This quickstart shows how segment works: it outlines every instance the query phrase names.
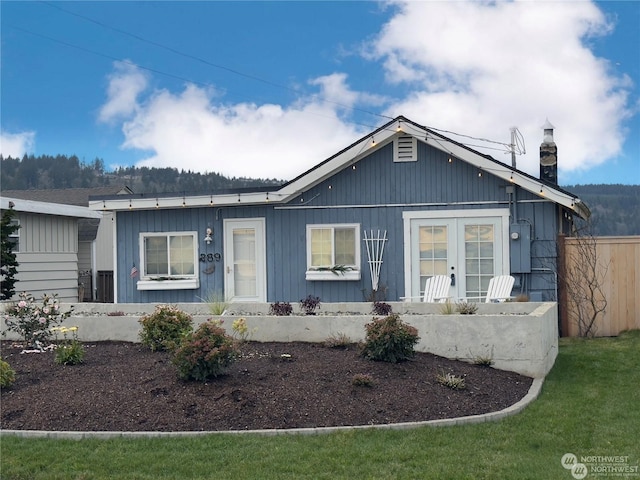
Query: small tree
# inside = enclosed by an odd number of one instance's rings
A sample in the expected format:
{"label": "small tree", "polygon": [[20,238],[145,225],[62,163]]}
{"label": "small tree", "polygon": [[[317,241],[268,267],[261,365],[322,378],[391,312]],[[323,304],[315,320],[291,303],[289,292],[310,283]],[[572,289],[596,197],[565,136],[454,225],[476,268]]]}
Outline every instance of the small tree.
{"label": "small tree", "polygon": [[564,289],[568,306],[568,320],[575,323],[578,327],[578,336],[583,337],[591,337],[595,336],[597,329],[596,321],[605,313],[607,306],[607,301],[603,288],[609,264],[605,264],[599,259],[597,251],[597,240],[593,233],[594,229],[592,223],[587,221],[577,229],[570,248],[565,250],[563,264],[559,270],[558,275]]}
{"label": "small tree", "polygon": [[0,223],[0,252],[1,256],[0,267],[0,282],[1,286],[0,293],[0,300],[7,300],[13,297],[15,293],[15,286],[18,263],[13,250],[14,246],[9,237],[16,232],[21,226],[13,222],[16,216],[13,206],[10,202],[8,209],[3,212]]}

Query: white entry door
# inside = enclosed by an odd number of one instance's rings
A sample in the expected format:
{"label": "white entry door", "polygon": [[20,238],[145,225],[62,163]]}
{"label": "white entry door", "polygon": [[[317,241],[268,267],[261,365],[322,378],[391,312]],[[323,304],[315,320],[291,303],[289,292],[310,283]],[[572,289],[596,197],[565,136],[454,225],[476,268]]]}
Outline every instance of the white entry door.
{"label": "white entry door", "polygon": [[[426,280],[435,275],[449,275],[452,279],[450,294],[452,300],[463,299],[478,301],[485,297],[490,279],[494,276],[508,273],[509,258],[508,253],[508,214],[500,211],[466,211],[450,212],[405,212],[405,234],[410,239],[405,244],[405,296],[419,298],[423,295]],[[464,217],[471,214],[475,216]]]}
{"label": "white entry door", "polygon": [[266,302],[266,267],[265,244],[265,227],[264,218],[235,220],[231,219],[224,220],[224,258],[225,280],[225,298],[231,301]]}

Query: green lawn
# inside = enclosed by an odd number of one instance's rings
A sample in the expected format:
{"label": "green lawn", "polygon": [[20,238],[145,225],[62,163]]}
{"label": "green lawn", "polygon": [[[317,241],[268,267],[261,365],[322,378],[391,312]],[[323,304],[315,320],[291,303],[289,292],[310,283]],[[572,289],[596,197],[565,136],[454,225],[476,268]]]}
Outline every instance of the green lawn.
{"label": "green lawn", "polygon": [[[562,339],[556,364],[546,380],[540,397],[520,414],[497,422],[455,427],[433,428],[429,427],[403,431],[374,430],[310,436],[288,435],[269,437],[250,435],[213,435],[202,437],[165,439],[68,440],[26,439],[1,436],[1,479],[178,479],[201,478],[234,479],[572,479],[570,472],[561,466],[560,459],[567,452],[579,456],[627,455],[626,465],[633,468],[640,464],[638,437],[640,430],[640,331],[632,331],[615,338],[592,339]],[[591,472],[586,478],[599,478]],[[640,479],[640,472],[630,477]]]}

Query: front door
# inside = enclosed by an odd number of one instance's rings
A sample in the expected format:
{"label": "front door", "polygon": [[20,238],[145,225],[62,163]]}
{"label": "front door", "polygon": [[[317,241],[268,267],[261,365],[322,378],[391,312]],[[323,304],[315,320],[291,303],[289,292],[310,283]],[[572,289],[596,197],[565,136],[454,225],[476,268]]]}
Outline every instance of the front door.
{"label": "front door", "polygon": [[507,273],[504,269],[508,267],[508,243],[505,239],[508,234],[508,212],[489,210],[467,210],[450,212],[404,212],[405,234],[410,239],[405,244],[405,296],[416,298],[422,297],[426,280],[433,275],[449,275],[452,279],[450,294],[452,301],[463,299],[478,302],[485,297],[490,279],[494,276]]}
{"label": "front door", "polygon": [[225,280],[225,298],[231,301],[266,302],[266,282],[265,227],[264,218],[256,219],[230,219],[224,220],[224,258]]}

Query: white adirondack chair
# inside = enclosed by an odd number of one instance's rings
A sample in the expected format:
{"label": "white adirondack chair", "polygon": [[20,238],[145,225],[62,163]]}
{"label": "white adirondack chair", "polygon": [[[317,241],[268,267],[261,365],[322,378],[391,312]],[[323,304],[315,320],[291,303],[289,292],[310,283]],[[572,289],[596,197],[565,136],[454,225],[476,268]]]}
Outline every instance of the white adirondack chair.
{"label": "white adirondack chair", "polygon": [[511,298],[511,293],[515,280],[513,276],[507,275],[493,277],[490,281],[486,297],[485,303],[500,302],[504,302],[506,299]]}
{"label": "white adirondack chair", "polygon": [[421,297],[400,297],[401,300],[406,301],[410,301],[413,299],[421,298],[423,302],[430,303],[442,303],[451,297],[449,291],[451,284],[451,278],[446,275],[437,275],[427,279],[423,296]]}
{"label": "white adirondack chair", "polygon": [[423,302],[428,303],[441,303],[446,301],[450,296],[449,292],[451,284],[451,278],[446,275],[436,275],[426,280]]}

